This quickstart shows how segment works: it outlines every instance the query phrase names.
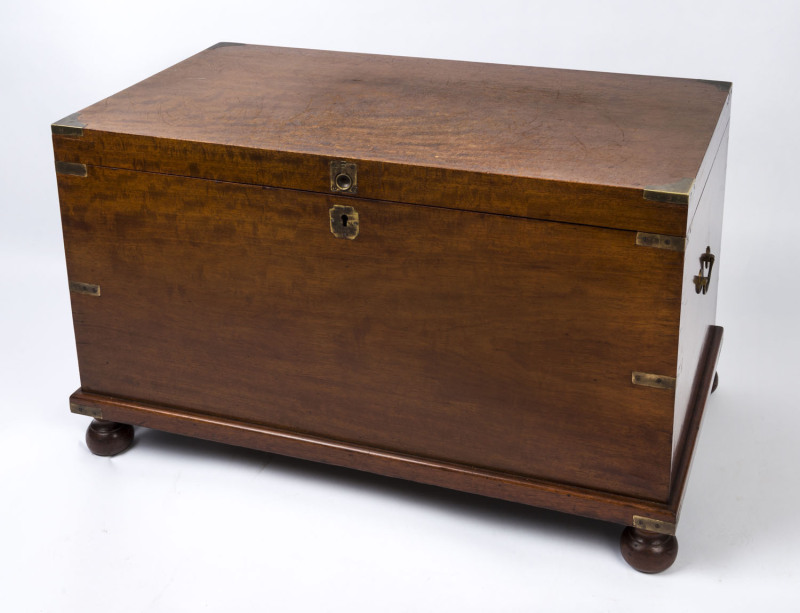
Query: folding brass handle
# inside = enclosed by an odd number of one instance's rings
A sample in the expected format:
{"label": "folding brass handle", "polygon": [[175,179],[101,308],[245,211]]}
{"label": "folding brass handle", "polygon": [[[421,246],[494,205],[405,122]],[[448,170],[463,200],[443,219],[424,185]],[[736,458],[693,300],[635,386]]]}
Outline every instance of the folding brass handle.
{"label": "folding brass handle", "polygon": [[710,251],[710,246],[707,246],[706,251],[700,257],[700,269],[699,274],[694,277],[694,281],[696,289],[696,293],[706,294],[711,281],[711,277],[715,256]]}
{"label": "folding brass handle", "polygon": [[357,187],[357,164],[345,161],[330,161],[330,187],[331,191],[336,193],[355,194],[358,192]]}
{"label": "folding brass handle", "polygon": [[349,190],[352,185],[352,180],[350,176],[344,173],[339,173],[335,178],[335,183],[337,188],[341,191],[345,191]]}

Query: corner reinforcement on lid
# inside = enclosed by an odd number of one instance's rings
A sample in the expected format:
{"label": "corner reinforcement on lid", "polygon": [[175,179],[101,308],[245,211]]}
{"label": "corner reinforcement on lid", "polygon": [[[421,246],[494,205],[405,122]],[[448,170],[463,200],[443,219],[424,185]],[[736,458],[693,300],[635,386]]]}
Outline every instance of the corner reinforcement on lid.
{"label": "corner reinforcement on lid", "polygon": [[53,135],[57,135],[81,137],[83,136],[83,129],[88,125],[79,119],[80,113],[74,113],[58,121],[51,124],[51,131]]}
{"label": "corner reinforcement on lid", "polygon": [[680,204],[688,204],[695,182],[695,178],[684,178],[673,183],[658,185],[653,185],[645,187],[643,191],[643,198],[647,200],[669,203]]}
{"label": "corner reinforcement on lid", "polygon": [[219,42],[209,47],[207,50],[212,50],[223,47],[236,46],[245,46],[245,44],[243,43],[229,42]]}

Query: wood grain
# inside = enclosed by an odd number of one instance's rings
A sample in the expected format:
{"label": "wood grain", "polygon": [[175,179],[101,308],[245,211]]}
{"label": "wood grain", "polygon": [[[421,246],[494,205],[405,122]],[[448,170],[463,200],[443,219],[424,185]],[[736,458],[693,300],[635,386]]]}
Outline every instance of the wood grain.
{"label": "wood grain", "polygon": [[354,161],[359,165],[359,194],[365,198],[442,206],[683,236],[687,226],[687,206],[643,200],[643,188],[697,177],[731,84],[678,79],[239,45],[210,49],[78,113],[85,126],[82,138],[54,135],[57,160],[322,192],[329,192],[328,165],[333,158]]}
{"label": "wood grain", "polygon": [[[722,223],[728,143],[728,131],[726,127],[714,157],[707,181],[700,190],[696,211],[691,221],[687,235],[682,284],[680,332],[674,426],[675,437],[673,442],[674,452],[677,458],[680,438],[677,434],[681,432],[691,406],[691,397],[698,383],[696,366],[700,360],[708,328],[716,322],[716,314],[719,274],[725,262],[721,249],[722,235]],[[715,257],[707,293],[697,293],[693,279],[700,271],[700,257],[709,246]]]}
{"label": "wood grain", "polygon": [[104,419],[321,462],[458,490],[631,526],[634,516],[644,516],[654,520],[676,524],[693,451],[697,438],[719,354],[723,329],[714,326],[709,329],[698,371],[698,386],[690,413],[689,427],[685,429],[681,449],[679,478],[674,482],[668,503],[662,503],[614,494],[604,491],[537,479],[380,449],[371,446],[328,439],[294,431],[283,430],[223,417],[199,414],[194,411],[101,395],[78,390],[69,399],[75,412],[102,415]]}
{"label": "wood grain", "polygon": [[[380,473],[630,525],[634,516],[676,524],[723,336],[715,320],[730,106],[730,83],[235,45],[216,46],[74,115],[53,132],[68,274],[74,291],[71,296],[81,379],[72,410],[99,417],[87,434],[95,452],[117,452],[130,442],[133,424]],[[623,553],[645,570],[675,559],[668,540],[631,530],[623,537]],[[357,164],[357,195],[331,195],[331,161]],[[679,182],[695,183],[683,205],[646,199],[645,188]],[[637,231],[687,238],[685,253],[636,245]],[[339,205],[360,225],[348,241],[333,236],[330,210]],[[706,247],[716,258],[708,293],[696,294],[692,281]],[[633,385],[633,371],[675,381],[675,390]]]}
{"label": "wood grain", "polygon": [[[174,406],[413,454],[665,501],[669,491],[674,391],[632,386],[631,371],[676,375],[682,253],[636,246],[635,233],[258,187],[91,167],[87,177],[58,176],[69,277],[100,285],[102,296],[71,295],[82,385],[88,391]],[[329,208],[336,203],[354,204],[360,219],[360,235],[353,241],[337,240],[330,232]]]}
{"label": "wood grain", "polygon": [[705,335],[703,347],[697,369],[688,409],[678,439],[673,467],[673,474],[668,506],[674,513],[676,523],[679,515],[690,472],[695,447],[698,441],[704,411],[716,379],[716,370],[723,339],[723,328],[718,326],[709,326]]}
{"label": "wood grain", "polygon": [[289,431],[218,416],[204,415],[193,411],[90,393],[78,390],[69,399],[74,404],[102,412],[104,418],[182,435],[255,449],[303,459],[351,468],[376,474],[418,482],[617,523],[623,525],[631,523],[633,515],[643,515],[667,522],[674,522],[675,514],[666,504],[559,483],[416,456],[354,443],[328,439],[301,432]]}

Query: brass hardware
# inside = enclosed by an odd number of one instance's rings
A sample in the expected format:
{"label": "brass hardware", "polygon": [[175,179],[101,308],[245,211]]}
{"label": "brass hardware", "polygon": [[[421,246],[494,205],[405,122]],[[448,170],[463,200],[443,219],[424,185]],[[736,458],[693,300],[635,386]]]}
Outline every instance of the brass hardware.
{"label": "brass hardware", "polygon": [[732,83],[728,82],[711,80],[701,79],[697,79],[697,81],[716,87],[720,91],[725,92],[729,92],[732,88]]}
{"label": "brass hardware", "polygon": [[100,296],[101,294],[100,286],[91,284],[69,281],[69,287],[70,291],[75,293],[91,295],[92,296]]}
{"label": "brass hardware", "polygon": [[686,239],[682,237],[639,232],[636,233],[635,245],[657,248],[679,252],[685,251]]}
{"label": "brass hardware", "polygon": [[86,177],[88,173],[86,164],[67,162],[55,162],[56,173],[59,174],[70,175],[82,177]]}
{"label": "brass hardware", "polygon": [[88,416],[97,419],[103,419],[102,410],[99,408],[76,403],[74,402],[70,402],[70,409],[72,413]]}
{"label": "brass hardware", "polygon": [[337,189],[342,191],[346,191],[350,189],[352,185],[352,180],[346,173],[341,173],[336,176],[335,181]]}
{"label": "brass hardware", "polygon": [[83,137],[83,130],[87,125],[86,123],[79,120],[79,113],[74,113],[56,122],[51,125],[51,131],[53,135],[72,136],[79,137]]}
{"label": "brass hardware", "polygon": [[700,270],[698,275],[694,277],[694,282],[696,289],[696,293],[706,294],[710,283],[712,270],[715,259],[715,256],[710,251],[710,246],[707,246],[706,251],[700,257]]}
{"label": "brass hardware", "polygon": [[668,184],[647,186],[644,190],[643,195],[644,199],[661,202],[680,204],[688,204],[692,192],[694,187],[694,178],[685,178],[676,182]]}
{"label": "brass hardware", "polygon": [[356,238],[359,232],[359,219],[358,214],[352,206],[336,205],[329,209],[330,217],[330,228],[332,233],[338,238],[350,239],[351,240]]}
{"label": "brass hardware", "polygon": [[245,44],[243,43],[229,42],[220,42],[213,45],[206,50],[212,50],[217,49],[222,47],[237,46],[245,46]]}
{"label": "brass hardware", "polygon": [[650,518],[634,515],[633,518],[633,527],[647,531],[670,535],[674,535],[676,530],[676,524],[660,520],[655,520]]}
{"label": "brass hardware", "polygon": [[344,161],[330,161],[330,188],[332,192],[357,194],[357,164]]}
{"label": "brass hardware", "polygon": [[633,371],[632,374],[632,383],[635,385],[650,387],[662,389],[674,390],[676,386],[676,378],[666,376]]}

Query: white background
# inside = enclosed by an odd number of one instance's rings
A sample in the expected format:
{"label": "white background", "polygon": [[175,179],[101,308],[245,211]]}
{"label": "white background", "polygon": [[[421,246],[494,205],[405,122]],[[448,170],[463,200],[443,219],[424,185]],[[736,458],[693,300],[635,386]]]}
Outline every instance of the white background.
{"label": "white background", "polygon": [[[800,611],[798,367],[798,229],[800,2],[609,1],[485,2],[246,2],[240,1],[6,2],[0,12],[0,431],[0,611],[26,611],[634,611]],[[149,431],[138,431],[134,449],[113,459],[92,457],[82,441],[87,419],[69,414],[66,397],[79,386],[62,245],[49,124],[221,40],[241,42],[734,81],[726,208],[719,271],[719,322],[726,327],[719,388],[708,407],[679,526],[680,553],[674,567],[660,576],[646,576],[629,569],[617,550],[617,526],[368,475]]]}

